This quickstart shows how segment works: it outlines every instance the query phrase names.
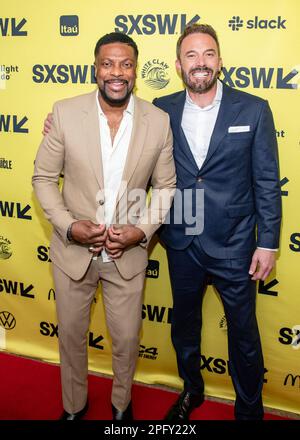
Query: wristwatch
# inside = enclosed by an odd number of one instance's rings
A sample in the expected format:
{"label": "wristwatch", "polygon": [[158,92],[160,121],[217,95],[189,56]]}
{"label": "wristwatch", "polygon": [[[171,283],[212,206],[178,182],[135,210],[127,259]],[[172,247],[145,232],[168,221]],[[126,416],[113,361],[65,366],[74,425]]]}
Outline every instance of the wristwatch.
{"label": "wristwatch", "polygon": [[140,240],[140,244],[144,244],[147,243],[147,239],[146,235]]}
{"label": "wristwatch", "polygon": [[73,223],[71,223],[68,228],[67,231],[67,238],[69,241],[73,241],[72,232],[72,227]]}

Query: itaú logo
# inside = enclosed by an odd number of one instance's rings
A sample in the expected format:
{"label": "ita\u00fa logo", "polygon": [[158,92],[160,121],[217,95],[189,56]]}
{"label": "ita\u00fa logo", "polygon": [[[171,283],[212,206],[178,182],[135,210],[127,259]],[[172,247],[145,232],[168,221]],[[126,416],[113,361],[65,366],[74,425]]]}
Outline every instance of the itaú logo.
{"label": "ita\u00fa logo", "polygon": [[6,330],[12,330],[16,325],[16,320],[13,314],[7,311],[4,311],[0,312],[0,326],[4,328]]}
{"label": "ita\u00fa logo", "polygon": [[65,15],[60,17],[60,34],[63,36],[75,36],[79,35],[79,19],[77,15]]}

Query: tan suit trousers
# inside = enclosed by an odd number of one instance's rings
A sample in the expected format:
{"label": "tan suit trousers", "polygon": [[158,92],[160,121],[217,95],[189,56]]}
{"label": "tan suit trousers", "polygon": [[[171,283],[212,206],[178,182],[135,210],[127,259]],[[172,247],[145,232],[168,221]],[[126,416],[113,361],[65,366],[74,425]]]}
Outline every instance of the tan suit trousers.
{"label": "tan suit trousers", "polygon": [[87,400],[88,357],[87,352],[87,335],[89,327],[91,306],[99,281],[102,285],[102,291],[107,325],[112,341],[112,367],[113,371],[112,404],[122,412],[126,409],[131,398],[131,389],[139,348],[139,335],[142,318],[142,302],[145,271],[140,273],[130,280],[124,280],[120,275],[114,262],[104,263],[100,257],[92,261],[84,277],[78,281],[73,280],[53,264],[53,275],[55,283],[61,369],[62,391],[64,409],[70,413],[78,412],[83,408]]}

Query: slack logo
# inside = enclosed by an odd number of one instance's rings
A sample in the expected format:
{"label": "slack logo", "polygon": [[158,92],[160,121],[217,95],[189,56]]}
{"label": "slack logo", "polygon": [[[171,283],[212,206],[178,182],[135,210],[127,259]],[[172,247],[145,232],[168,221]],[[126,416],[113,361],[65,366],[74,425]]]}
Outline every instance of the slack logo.
{"label": "slack logo", "polygon": [[244,25],[244,21],[246,29],[272,29],[270,30],[277,29],[286,29],[286,19],[284,19],[280,16],[270,20],[266,19],[260,19],[257,15],[252,19],[247,20],[246,22],[239,16],[233,16],[228,22],[228,26],[234,31],[239,31]]}
{"label": "slack logo", "polygon": [[60,17],[60,32],[61,36],[75,36],[79,35],[79,20],[77,15],[65,15]]}
{"label": "slack logo", "polygon": [[228,26],[232,28],[233,31],[239,31],[239,30],[242,26],[243,28],[244,22],[239,16],[233,16],[232,19],[229,20],[228,25]]}

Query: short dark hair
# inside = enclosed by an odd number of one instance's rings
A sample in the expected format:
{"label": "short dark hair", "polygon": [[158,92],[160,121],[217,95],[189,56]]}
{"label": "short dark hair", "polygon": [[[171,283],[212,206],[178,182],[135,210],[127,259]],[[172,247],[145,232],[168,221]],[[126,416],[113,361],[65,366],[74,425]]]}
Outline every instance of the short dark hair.
{"label": "short dark hair", "polygon": [[138,55],[138,49],[137,45],[132,38],[125,34],[123,34],[119,32],[112,32],[108,34],[106,34],[99,39],[95,47],[94,53],[95,57],[96,58],[99,52],[101,46],[117,42],[126,44],[133,48],[136,59],[137,61]]}
{"label": "short dark hair", "polygon": [[187,25],[177,42],[176,51],[177,59],[181,58],[180,57],[180,53],[182,42],[188,35],[196,33],[201,33],[210,35],[215,41],[218,49],[218,53],[220,56],[220,47],[219,42],[216,31],[214,29],[211,25],[205,24],[201,24],[193,23],[195,24]]}

